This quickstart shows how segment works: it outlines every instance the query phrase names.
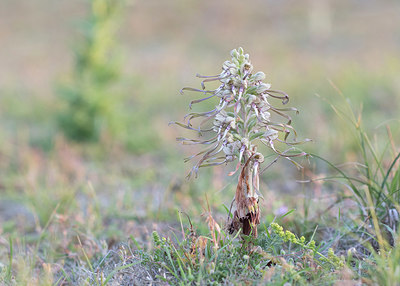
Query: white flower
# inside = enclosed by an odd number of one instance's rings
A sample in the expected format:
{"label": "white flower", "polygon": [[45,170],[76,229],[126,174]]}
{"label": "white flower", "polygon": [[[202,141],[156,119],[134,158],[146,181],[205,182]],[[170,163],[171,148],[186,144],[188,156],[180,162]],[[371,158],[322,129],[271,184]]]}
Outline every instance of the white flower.
{"label": "white flower", "polygon": [[256,82],[264,80],[266,77],[265,73],[261,72],[258,72],[252,76],[251,79],[252,81]]}
{"label": "white flower", "polygon": [[237,141],[235,141],[231,143],[227,142],[223,147],[223,152],[228,156],[232,156],[239,152],[239,151],[241,147],[241,143]]}
{"label": "white flower", "polygon": [[263,93],[271,88],[271,85],[270,84],[262,83],[261,84],[257,86],[257,88],[256,92],[259,94]]}

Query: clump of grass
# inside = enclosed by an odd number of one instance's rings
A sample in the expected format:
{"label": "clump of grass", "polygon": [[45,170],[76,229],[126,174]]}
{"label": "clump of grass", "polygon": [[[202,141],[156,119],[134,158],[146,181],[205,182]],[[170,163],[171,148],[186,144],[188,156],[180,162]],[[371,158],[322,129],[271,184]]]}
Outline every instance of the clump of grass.
{"label": "clump of grass", "polygon": [[85,259],[80,260],[75,264],[68,264],[63,270],[58,273],[62,282],[67,282],[71,285],[96,285],[100,286],[111,285],[134,285],[154,283],[158,283],[161,281],[155,277],[158,275],[163,275],[167,277],[165,273],[159,269],[150,266],[145,262],[149,260],[147,253],[139,250],[133,250],[129,244],[125,243],[120,243],[117,247],[108,250],[101,256],[96,259],[89,259],[85,252],[85,248],[81,245],[80,249]]}
{"label": "clump of grass", "polygon": [[14,256],[13,245],[13,241],[11,237],[9,239],[9,244],[8,265],[4,265],[0,263],[0,282],[3,283],[11,284],[12,280],[13,280],[12,273],[12,267]]}
{"label": "clump of grass", "polygon": [[[186,115],[184,123],[174,122],[174,124],[197,133],[198,138],[176,138],[184,144],[196,145],[201,144],[209,147],[192,156],[185,159],[187,161],[200,157],[188,176],[197,175],[199,168],[237,162],[235,170],[228,175],[232,175],[240,169],[238,182],[234,201],[236,209],[230,225],[230,232],[232,233],[241,229],[245,235],[257,236],[257,226],[260,222],[259,197],[262,197],[259,186],[259,175],[280,158],[285,158],[299,166],[291,158],[306,155],[305,153],[297,150],[295,146],[301,142],[296,141],[296,132],[291,125],[292,120],[288,113],[292,111],[297,112],[295,108],[283,108],[274,106],[270,101],[277,99],[286,105],[289,99],[287,94],[281,91],[271,89],[271,85],[264,82],[266,75],[262,72],[253,73],[253,66],[250,61],[249,55],[244,53],[243,48],[231,50],[231,60],[223,62],[222,72],[215,76],[197,76],[204,79],[201,83],[202,89],[191,88],[187,87],[182,89],[182,93],[186,91],[192,91],[204,93],[207,97],[191,101],[190,106],[212,98],[218,98],[219,102],[212,111],[202,112],[191,112]],[[267,146],[276,157],[262,170],[261,167],[265,160],[265,156],[257,150],[259,144]],[[209,82],[220,82],[220,86],[213,90],[207,90],[204,84]],[[293,140],[288,140],[289,134],[294,134]],[[200,120],[194,128],[195,120]]]}
{"label": "clump of grass", "polygon": [[331,106],[340,117],[350,124],[354,131],[356,138],[358,157],[361,161],[353,164],[354,168],[350,169],[342,168],[316,154],[311,155],[327,164],[338,174],[331,177],[324,178],[324,180],[334,180],[344,183],[347,188],[351,193],[350,197],[345,191],[342,195],[342,199],[349,199],[353,200],[358,208],[359,216],[352,231],[363,239],[364,243],[370,241],[375,249],[386,249],[385,242],[393,246],[396,239],[396,234],[398,231],[398,225],[400,221],[399,213],[400,199],[400,154],[397,150],[388,125],[386,128],[388,139],[373,142],[368,134],[363,130],[361,113],[357,116],[349,103],[339,89],[335,87],[345,103],[344,108],[340,109],[332,103]]}
{"label": "clump of grass", "polygon": [[383,253],[373,252],[373,256],[374,262],[370,268],[369,273],[369,278],[377,285],[397,285],[400,280],[400,267],[399,263],[400,259],[400,240],[398,235],[396,235],[395,245],[389,252]]}
{"label": "clump of grass", "polygon": [[[371,140],[371,136],[364,130],[361,112],[357,115],[347,99],[339,89],[334,86],[345,103],[341,109],[337,104],[331,104],[332,108],[343,120],[351,125],[357,146],[356,155],[360,161],[352,164],[353,168],[338,166],[319,155],[313,154],[310,155],[322,161],[332,168],[336,174],[323,178],[323,180],[342,183],[346,190],[339,194],[339,200],[352,200],[356,207],[357,215],[354,219],[354,210],[351,209],[347,211],[346,233],[341,236],[343,241],[339,242],[348,244],[347,240],[352,242],[351,248],[347,250],[348,266],[353,268],[354,272],[367,283],[377,285],[394,285],[400,281],[400,269],[398,265],[400,250],[399,243],[400,181],[400,155],[388,124],[385,130],[382,126],[376,130],[375,140]],[[377,132],[387,131],[387,140],[386,138]]]}
{"label": "clump of grass", "polygon": [[116,45],[118,41],[115,35],[118,27],[118,17],[123,1],[121,0],[90,0],[90,15],[83,25],[82,31],[83,37],[82,41],[75,52],[75,67],[70,83],[65,85],[60,88],[59,95],[64,103],[64,108],[58,119],[59,126],[66,136],[70,139],[78,141],[86,141],[97,140],[102,132],[106,132],[111,133],[115,132],[115,123],[117,112],[115,109],[115,92],[113,89],[118,81],[120,67],[116,55]]}
{"label": "clump of grass", "polygon": [[198,235],[191,226],[186,232],[183,240],[174,242],[170,238],[161,237],[155,230],[152,235],[154,246],[152,253],[152,259],[155,264],[164,269],[173,276],[171,280],[164,279],[170,283],[185,285],[194,284],[215,285],[235,283],[249,284],[270,283],[274,284],[294,283],[306,285],[310,281],[323,281],[339,279],[337,272],[334,276],[332,271],[341,269],[345,266],[344,259],[335,255],[332,249],[327,250],[323,255],[320,248],[313,239],[306,241],[304,237],[298,238],[292,233],[288,231],[284,232],[281,226],[274,223],[257,237],[247,236],[243,239],[238,239],[239,231],[234,238],[221,229],[210,213],[207,213],[207,221],[209,231],[208,235]]}
{"label": "clump of grass", "polygon": [[292,232],[288,230],[284,231],[280,225],[276,223],[271,223],[270,227],[273,233],[283,240],[283,242],[288,242],[293,245],[298,247],[306,251],[311,251],[314,257],[318,255],[320,261],[329,263],[336,269],[344,267],[344,260],[335,255],[333,249],[329,248],[326,256],[319,252],[316,246],[316,242],[312,239],[307,242],[304,236],[297,238]]}

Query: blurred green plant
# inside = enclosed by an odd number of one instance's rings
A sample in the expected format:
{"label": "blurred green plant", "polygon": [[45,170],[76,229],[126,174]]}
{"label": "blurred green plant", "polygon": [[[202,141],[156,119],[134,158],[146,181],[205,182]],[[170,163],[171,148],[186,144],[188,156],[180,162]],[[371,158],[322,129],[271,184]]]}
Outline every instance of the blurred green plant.
{"label": "blurred green plant", "polygon": [[[295,145],[302,143],[296,141],[296,132],[291,125],[292,118],[285,112],[292,111],[298,111],[294,108],[279,108],[272,105],[268,100],[273,99],[280,99],[284,105],[290,100],[286,93],[271,89],[271,85],[263,82],[267,76],[262,72],[252,73],[253,67],[249,59],[249,55],[244,53],[243,48],[231,50],[231,60],[223,62],[221,74],[214,76],[197,76],[204,79],[201,84],[202,89],[186,87],[181,91],[193,91],[203,93],[210,96],[192,101],[190,105],[202,102],[211,98],[219,98],[219,102],[212,111],[204,112],[193,112],[186,114],[184,123],[172,122],[179,126],[194,131],[200,136],[205,136],[205,139],[176,138],[182,143],[194,145],[201,144],[211,146],[198,153],[185,159],[187,161],[199,156],[200,158],[188,176],[197,175],[199,168],[224,164],[237,161],[236,170],[228,175],[232,175],[240,169],[240,173],[234,201],[236,206],[233,219],[230,224],[230,233],[242,229],[245,235],[252,234],[257,237],[257,226],[260,222],[259,218],[260,214],[258,202],[261,195],[259,188],[259,175],[280,158],[286,158],[299,167],[291,158],[306,155],[305,153],[296,151]],[[264,160],[264,155],[256,150],[260,142],[274,152],[275,157],[266,168],[260,171],[260,167]],[[205,82],[220,81],[220,86],[214,90],[205,90]],[[201,120],[197,127],[193,127],[192,121]],[[295,137],[293,141],[288,141],[288,136],[293,133]],[[282,117],[287,122],[280,122]]]}
{"label": "blurred green plant", "polygon": [[370,278],[374,283],[376,285],[398,285],[400,278],[400,263],[399,265],[400,257],[400,239],[398,235],[396,236],[395,246],[388,252],[373,252],[373,259],[371,259],[372,266],[368,272]]}
{"label": "blurred green plant", "polygon": [[75,68],[70,82],[61,86],[58,93],[65,105],[58,118],[59,127],[69,139],[80,141],[88,141],[97,140],[103,132],[112,134],[117,132],[118,114],[116,108],[116,96],[115,87],[120,75],[120,67],[116,48],[118,44],[116,33],[119,26],[119,17],[124,0],[90,0],[90,14],[83,24],[81,30],[83,37],[81,42],[75,50]]}

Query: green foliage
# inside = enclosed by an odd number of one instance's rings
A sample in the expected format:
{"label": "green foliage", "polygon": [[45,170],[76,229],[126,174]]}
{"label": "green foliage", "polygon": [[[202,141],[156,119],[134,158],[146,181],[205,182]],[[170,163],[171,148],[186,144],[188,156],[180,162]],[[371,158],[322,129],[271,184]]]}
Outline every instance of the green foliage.
{"label": "green foliage", "polygon": [[83,37],[80,45],[76,48],[75,55],[75,68],[70,83],[62,86],[59,90],[59,95],[65,104],[63,110],[58,119],[59,125],[62,130],[68,138],[78,141],[86,141],[97,140],[102,132],[106,132],[111,133],[115,132],[117,117],[115,94],[115,85],[118,81],[120,68],[116,52],[117,39],[115,35],[118,27],[118,17],[123,1],[121,0],[90,0],[91,7],[89,17],[83,24],[81,30]]}
{"label": "green foliage", "polygon": [[9,240],[9,262],[7,266],[3,265],[0,262],[0,283],[3,283],[11,285],[12,277],[12,272],[13,254],[13,242],[11,237]]}
{"label": "green foliage", "polygon": [[[348,232],[359,241],[359,246],[362,250],[360,257],[364,257],[363,261],[352,258],[353,252],[348,250],[348,263],[359,269],[363,269],[360,273],[370,284],[379,285],[396,285],[400,279],[400,269],[398,264],[400,257],[400,245],[398,229],[400,220],[399,215],[400,207],[400,154],[393,139],[391,129],[389,124],[376,130],[372,141],[370,135],[365,131],[361,117],[361,112],[357,117],[350,104],[347,98],[340,108],[335,104],[331,104],[334,111],[343,119],[350,124],[357,143],[356,155],[360,162],[355,163],[352,168],[339,167],[320,156],[312,154],[312,156],[324,162],[338,174],[324,178],[324,180],[333,180],[344,184],[346,188],[340,196],[342,200],[349,199],[355,203],[359,214],[348,226]],[[336,260],[329,251],[327,255]],[[386,132],[386,137],[383,133],[382,129]],[[339,94],[345,99],[342,93]],[[352,210],[347,214],[352,214]]]}
{"label": "green foliage", "polygon": [[270,227],[273,233],[283,240],[284,243],[288,242],[296,246],[305,251],[309,250],[312,252],[314,259],[317,255],[320,262],[326,262],[330,264],[335,268],[338,269],[344,267],[344,261],[340,258],[335,255],[333,249],[329,247],[328,251],[327,256],[324,255],[317,250],[316,243],[312,238],[308,243],[303,235],[299,239],[293,233],[288,230],[284,231],[282,227],[276,223],[272,223]]}
{"label": "green foliage", "polygon": [[[350,197],[346,192],[342,193],[342,197],[352,199],[358,207],[359,213],[359,220],[355,222],[353,231],[357,233],[368,240],[373,240],[376,249],[378,243],[380,248],[382,248],[383,240],[387,240],[392,246],[394,242],[394,236],[400,220],[398,208],[400,205],[400,153],[397,153],[389,125],[385,126],[389,137],[386,141],[381,139],[373,142],[368,134],[364,130],[362,126],[361,114],[357,116],[346,99],[344,107],[339,109],[336,105],[331,105],[337,114],[348,123],[350,123],[357,141],[356,156],[362,161],[354,164],[354,168],[348,169],[341,168],[336,166],[332,163],[316,154],[311,155],[327,164],[338,174],[324,179],[334,179],[338,182],[343,182],[347,188],[351,193]],[[374,137],[381,138],[384,136],[377,133]],[[385,229],[384,233],[382,238],[380,229]],[[344,98],[343,94],[340,95]]]}
{"label": "green foliage", "polygon": [[260,256],[256,254],[249,254],[235,238],[226,237],[218,242],[219,247],[215,247],[213,244],[209,243],[213,238],[202,236],[197,237],[190,236],[175,245],[170,239],[164,237],[158,240],[159,236],[153,234],[155,248],[153,252],[153,261],[173,275],[175,282],[181,285],[185,285],[193,283],[203,283],[207,285],[217,285],[221,283],[248,281],[254,282],[262,277],[261,267],[255,264],[256,260],[254,258]]}
{"label": "green foliage", "polygon": [[233,238],[221,231],[210,229],[209,236],[196,236],[192,230],[186,234],[185,239],[173,243],[169,238],[161,237],[154,230],[153,235],[154,248],[152,256],[154,262],[173,275],[176,284],[185,285],[200,283],[207,285],[215,285],[235,283],[246,284],[272,283],[274,285],[281,285],[287,282],[303,285],[307,285],[309,281],[324,281],[324,284],[328,284],[339,277],[332,277],[331,271],[345,267],[344,258],[337,257],[331,248],[326,251],[326,255],[322,254],[320,248],[313,239],[307,242],[304,237],[298,238],[290,231],[283,231],[282,227],[275,223],[270,225],[270,230],[261,233],[258,238],[244,235],[243,239],[238,239],[239,233]]}
{"label": "green foliage", "polygon": [[397,240],[394,247],[387,253],[379,253],[373,252],[373,256],[375,261],[374,265],[370,268],[369,275],[372,281],[374,281],[376,285],[397,285],[400,280],[400,263],[399,265],[400,257],[400,240],[397,235]]}

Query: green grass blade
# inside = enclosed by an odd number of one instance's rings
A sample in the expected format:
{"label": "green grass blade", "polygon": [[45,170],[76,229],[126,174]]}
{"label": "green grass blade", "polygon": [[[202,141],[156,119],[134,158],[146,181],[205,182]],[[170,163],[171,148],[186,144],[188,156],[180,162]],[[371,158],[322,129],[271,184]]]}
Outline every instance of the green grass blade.
{"label": "green grass blade", "polygon": [[9,264],[7,268],[6,276],[6,280],[9,281],[11,280],[12,272],[13,253],[13,241],[11,237],[9,239],[10,250],[9,259]]}
{"label": "green grass blade", "polygon": [[107,277],[103,284],[101,285],[106,285],[115,274],[121,270],[131,267],[140,263],[142,261],[138,261],[133,263],[128,264],[118,267],[111,272]]}
{"label": "green grass blade", "polygon": [[388,170],[387,171],[383,181],[381,185],[381,189],[382,187],[382,190],[385,185],[392,170],[396,163],[400,158],[400,151],[399,153],[396,157],[392,162]]}

